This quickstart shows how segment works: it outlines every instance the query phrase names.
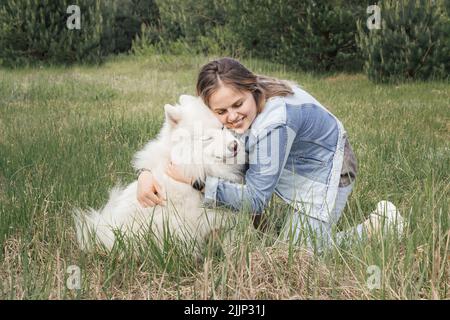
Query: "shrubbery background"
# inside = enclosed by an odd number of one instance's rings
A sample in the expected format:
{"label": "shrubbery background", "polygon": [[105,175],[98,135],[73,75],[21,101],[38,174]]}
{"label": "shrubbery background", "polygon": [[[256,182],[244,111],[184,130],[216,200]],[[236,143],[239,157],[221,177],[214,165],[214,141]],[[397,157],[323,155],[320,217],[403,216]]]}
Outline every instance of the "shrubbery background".
{"label": "shrubbery background", "polygon": [[[413,79],[448,79],[450,72],[450,0],[385,0],[378,3],[364,0],[310,0],[306,1],[286,0],[100,0],[1,0],[0,5],[0,65],[12,67],[41,64],[101,63],[106,56],[120,53],[149,54],[153,53],[227,55],[236,57],[249,56],[267,59],[284,64],[290,68],[318,72],[342,71],[351,72],[364,70],[371,80],[379,82]],[[82,15],[82,30],[70,30],[66,29],[67,7],[72,4],[80,5]],[[368,17],[367,6],[377,3],[381,8],[382,26],[381,30],[368,30],[366,23]]]}

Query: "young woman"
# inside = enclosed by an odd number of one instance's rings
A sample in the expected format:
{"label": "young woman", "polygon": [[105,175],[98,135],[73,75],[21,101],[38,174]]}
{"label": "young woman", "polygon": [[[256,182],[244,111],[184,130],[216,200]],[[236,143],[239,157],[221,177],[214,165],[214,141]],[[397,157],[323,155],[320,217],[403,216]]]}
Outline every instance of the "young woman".
{"label": "young woman", "polygon": [[[332,239],[340,241],[348,234],[354,232],[361,236],[368,225],[378,224],[377,216],[384,215],[389,223],[399,218],[395,208],[390,202],[380,202],[371,219],[349,231],[339,233],[336,238],[331,238],[331,230],[340,218],[357,175],[357,162],[342,123],[313,97],[293,83],[252,73],[236,59],[222,58],[208,63],[201,68],[197,83],[197,93],[220,121],[228,128],[238,134],[246,137],[245,148],[249,156],[249,164],[245,176],[245,186],[209,176],[201,184],[197,180],[193,187],[202,187],[205,195],[205,204],[224,204],[237,211],[247,206],[255,214],[261,214],[274,192],[282,199],[295,208],[295,213],[287,220],[281,235],[283,240],[293,236],[293,242],[301,239],[309,246],[313,246],[313,239],[321,239],[319,246],[330,244]],[[161,188],[148,171],[142,171],[138,179],[138,200],[144,207],[162,204],[163,199],[159,196]],[[169,166],[167,173],[176,180],[192,184],[191,177],[185,177],[173,166]]]}

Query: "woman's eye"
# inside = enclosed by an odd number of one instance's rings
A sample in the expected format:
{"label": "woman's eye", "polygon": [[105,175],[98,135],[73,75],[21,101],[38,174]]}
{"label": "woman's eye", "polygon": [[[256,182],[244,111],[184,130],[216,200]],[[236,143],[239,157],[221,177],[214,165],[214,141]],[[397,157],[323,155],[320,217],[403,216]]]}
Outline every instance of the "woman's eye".
{"label": "woman's eye", "polygon": [[222,115],[226,112],[224,111],[218,111],[217,114]]}

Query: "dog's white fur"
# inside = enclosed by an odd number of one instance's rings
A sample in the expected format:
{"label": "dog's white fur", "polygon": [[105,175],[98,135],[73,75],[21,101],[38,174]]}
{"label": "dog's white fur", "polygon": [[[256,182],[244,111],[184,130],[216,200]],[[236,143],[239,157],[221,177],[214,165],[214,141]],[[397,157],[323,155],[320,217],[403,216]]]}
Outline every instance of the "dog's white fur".
{"label": "dog's white fur", "polygon": [[[170,161],[179,166],[186,176],[204,179],[207,175],[221,177],[231,181],[241,182],[243,175],[243,164],[244,149],[230,131],[226,130],[198,97],[181,95],[178,106],[165,105],[165,122],[157,138],[147,143],[144,148],[135,155],[132,166],[136,169],[143,168],[151,169],[154,177],[165,190],[166,206],[157,206],[150,208],[143,208],[137,201],[137,180],[124,188],[116,187],[111,191],[107,204],[100,210],[89,209],[85,211],[76,208],[74,216],[78,243],[83,250],[91,250],[95,244],[100,244],[110,251],[116,242],[117,229],[125,237],[139,236],[150,232],[160,241],[166,228],[179,239],[201,241],[210,232],[220,227],[220,215],[215,210],[202,208],[202,194],[189,185],[178,182],[166,175],[165,170]],[[234,152],[230,144],[238,142],[238,153]]]}

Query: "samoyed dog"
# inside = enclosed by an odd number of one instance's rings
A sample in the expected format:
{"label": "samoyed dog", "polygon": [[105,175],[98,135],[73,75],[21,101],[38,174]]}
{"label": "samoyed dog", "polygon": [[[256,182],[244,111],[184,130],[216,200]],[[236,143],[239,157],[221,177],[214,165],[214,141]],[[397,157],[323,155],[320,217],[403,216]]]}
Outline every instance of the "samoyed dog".
{"label": "samoyed dog", "polygon": [[77,240],[82,250],[87,251],[98,245],[111,251],[119,236],[136,240],[151,233],[160,244],[165,232],[169,231],[171,235],[183,241],[195,241],[199,244],[210,232],[220,229],[226,212],[202,207],[203,195],[191,186],[175,181],[165,173],[169,161],[179,166],[186,176],[204,180],[208,175],[222,178],[236,182],[242,182],[245,159],[245,152],[241,142],[217,120],[200,98],[186,95],[181,95],[178,106],[165,105],[165,122],[157,138],[148,142],[145,147],[134,156],[133,165],[135,169],[146,168],[151,170],[154,177],[163,188],[167,199],[166,205],[147,208],[142,207],[137,200],[137,180],[125,187],[117,186],[110,191],[109,199],[105,206],[98,210],[91,209],[85,210],[75,209],[74,216]]}

